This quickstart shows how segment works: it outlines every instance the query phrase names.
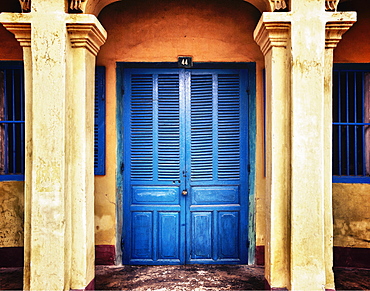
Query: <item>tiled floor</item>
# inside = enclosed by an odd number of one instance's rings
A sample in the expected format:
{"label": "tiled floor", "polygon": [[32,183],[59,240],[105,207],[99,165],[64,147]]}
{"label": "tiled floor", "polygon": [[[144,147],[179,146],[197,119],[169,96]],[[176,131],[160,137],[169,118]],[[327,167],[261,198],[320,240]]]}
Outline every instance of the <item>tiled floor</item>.
{"label": "tiled floor", "polygon": [[[184,266],[96,266],[95,290],[159,290],[161,291],[172,290],[264,290],[265,287],[264,282],[263,267],[248,266],[240,265],[188,265]],[[335,268],[335,272],[336,290],[370,290],[370,269]],[[23,272],[22,268],[0,268],[0,290],[22,290],[22,278]]]}

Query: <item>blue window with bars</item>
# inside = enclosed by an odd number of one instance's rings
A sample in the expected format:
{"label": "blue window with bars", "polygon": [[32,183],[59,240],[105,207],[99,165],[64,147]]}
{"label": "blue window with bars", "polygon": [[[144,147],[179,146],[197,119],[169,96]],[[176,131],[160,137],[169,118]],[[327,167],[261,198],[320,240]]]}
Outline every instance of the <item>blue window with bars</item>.
{"label": "blue window with bars", "polygon": [[[0,181],[24,181],[25,159],[25,109],[24,80],[23,62],[13,62],[1,61],[0,64]],[[95,90],[95,107],[94,148],[94,168],[95,175],[105,175],[105,67],[96,67]]]}
{"label": "blue window with bars", "polygon": [[370,182],[370,157],[369,153],[370,139],[370,64],[335,64],[333,75],[333,183],[366,183]]}
{"label": "blue window with bars", "polygon": [[24,104],[24,83],[23,76],[24,76],[22,63],[18,62],[1,62],[0,65],[0,174],[2,177],[6,177],[10,180],[24,180],[24,174],[25,144],[24,137],[25,127]]}

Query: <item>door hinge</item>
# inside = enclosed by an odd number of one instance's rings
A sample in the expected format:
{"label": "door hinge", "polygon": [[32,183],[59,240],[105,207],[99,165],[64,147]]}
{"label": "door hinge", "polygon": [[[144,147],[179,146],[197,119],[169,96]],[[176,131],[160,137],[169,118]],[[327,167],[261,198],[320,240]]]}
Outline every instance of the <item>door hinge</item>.
{"label": "door hinge", "polygon": [[121,173],[125,172],[124,171],[124,164],[122,161],[120,168]]}
{"label": "door hinge", "polygon": [[249,163],[247,166],[247,170],[249,174],[251,171],[251,167]]}

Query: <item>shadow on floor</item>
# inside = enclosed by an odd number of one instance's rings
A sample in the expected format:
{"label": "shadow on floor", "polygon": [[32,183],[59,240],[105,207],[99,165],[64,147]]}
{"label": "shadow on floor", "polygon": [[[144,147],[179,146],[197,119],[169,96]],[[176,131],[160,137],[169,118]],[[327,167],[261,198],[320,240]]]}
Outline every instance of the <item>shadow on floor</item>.
{"label": "shadow on floor", "polygon": [[[95,286],[96,290],[158,290],[162,291],[175,290],[264,290],[264,271],[263,267],[256,266],[234,265],[187,265],[184,266],[96,266],[96,281]],[[370,290],[370,269],[335,268],[335,272],[336,290]],[[0,290],[22,290],[22,278],[23,272],[22,268],[0,268]]]}

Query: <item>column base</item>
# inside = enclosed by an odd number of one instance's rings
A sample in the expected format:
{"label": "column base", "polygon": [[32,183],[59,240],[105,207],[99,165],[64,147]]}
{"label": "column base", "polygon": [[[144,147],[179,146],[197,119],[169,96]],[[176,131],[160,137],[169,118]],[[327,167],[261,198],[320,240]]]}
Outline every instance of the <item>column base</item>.
{"label": "column base", "polygon": [[115,265],[116,261],[116,249],[114,245],[96,245],[95,248],[95,264],[98,265]]}
{"label": "column base", "polygon": [[80,291],[91,290],[95,290],[95,277],[85,288],[81,289],[71,289],[71,291]]}
{"label": "column base", "polygon": [[265,277],[264,283],[265,287],[265,290],[271,290],[276,291],[280,290],[284,291],[288,291],[288,289],[284,287],[271,287],[269,283]]}
{"label": "column base", "polygon": [[1,247],[0,250],[0,268],[15,267],[23,267],[24,265],[24,248],[22,247]]}

